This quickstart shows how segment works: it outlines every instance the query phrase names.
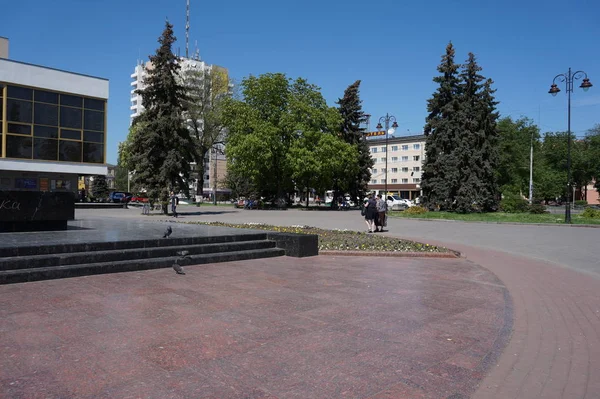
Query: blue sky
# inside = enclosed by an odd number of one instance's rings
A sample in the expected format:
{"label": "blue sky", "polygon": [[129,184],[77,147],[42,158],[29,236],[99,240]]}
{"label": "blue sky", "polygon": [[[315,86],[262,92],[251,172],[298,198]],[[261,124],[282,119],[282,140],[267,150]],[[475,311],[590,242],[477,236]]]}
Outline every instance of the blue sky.
{"label": "blue sky", "polygon": [[[567,129],[567,98],[563,84],[557,97],[546,94],[555,75],[566,72],[569,67],[585,70],[594,86],[587,94],[576,88],[572,100],[572,130],[580,135],[600,121],[600,53],[596,50],[600,33],[600,3],[596,0],[574,0],[569,2],[550,0],[493,1],[458,0],[430,1],[286,0],[232,0],[225,2],[191,0],[191,47],[197,41],[202,60],[229,68],[231,76],[238,81],[250,74],[282,72],[291,77],[302,77],[319,86],[331,106],[342,95],[345,88],[358,79],[362,80],[361,95],[365,112],[372,114],[374,121],[388,112],[396,117],[400,126],[396,134],[416,134],[422,131],[426,114],[426,101],[436,88],[432,80],[447,43],[452,40],[456,48],[458,61],[462,63],[470,51],[476,55],[486,77],[494,79],[501,116],[527,116],[540,123],[543,131],[558,131]],[[166,18],[173,23],[182,55],[185,48],[185,0],[150,0],[142,1],[106,0],[3,0],[0,35],[10,38],[10,59],[108,78],[110,82],[107,162],[116,163],[118,142],[126,139],[129,123],[130,75],[139,58],[145,60],[154,52]]]}

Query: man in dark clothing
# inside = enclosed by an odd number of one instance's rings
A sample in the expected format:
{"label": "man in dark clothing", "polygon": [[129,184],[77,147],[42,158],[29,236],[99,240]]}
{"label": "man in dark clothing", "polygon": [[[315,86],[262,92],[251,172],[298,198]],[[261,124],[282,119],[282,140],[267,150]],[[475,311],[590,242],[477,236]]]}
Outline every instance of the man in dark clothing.
{"label": "man in dark clothing", "polygon": [[178,217],[176,208],[177,208],[178,201],[178,197],[175,195],[173,191],[171,191],[170,201],[171,203],[171,210],[173,214],[173,215],[176,219]]}

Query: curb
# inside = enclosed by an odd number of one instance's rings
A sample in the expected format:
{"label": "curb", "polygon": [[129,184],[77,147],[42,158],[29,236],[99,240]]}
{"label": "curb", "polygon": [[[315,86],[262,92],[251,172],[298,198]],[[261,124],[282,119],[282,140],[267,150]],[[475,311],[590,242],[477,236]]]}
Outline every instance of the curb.
{"label": "curb", "polygon": [[495,224],[508,225],[531,226],[545,226],[560,227],[583,228],[600,228],[600,224],[572,224],[550,223],[527,223],[511,222],[489,221],[469,221],[459,220],[445,219],[423,218],[414,218],[390,216],[398,220],[424,221],[437,222],[469,223],[476,224]]}
{"label": "curb", "polygon": [[460,252],[455,251],[447,252],[385,252],[363,251],[344,251],[325,250],[319,251],[319,255],[332,256],[357,256],[380,257],[389,257],[412,258],[460,258],[461,256]]}

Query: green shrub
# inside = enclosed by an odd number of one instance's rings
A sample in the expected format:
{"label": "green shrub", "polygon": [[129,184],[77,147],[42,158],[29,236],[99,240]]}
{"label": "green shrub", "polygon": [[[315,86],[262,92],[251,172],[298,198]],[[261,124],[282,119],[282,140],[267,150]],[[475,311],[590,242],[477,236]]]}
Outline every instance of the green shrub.
{"label": "green shrub", "polygon": [[600,219],[600,210],[595,209],[591,208],[586,208],[582,214],[580,215],[584,218]]}
{"label": "green shrub", "polygon": [[405,210],[404,213],[409,214],[415,215],[418,214],[423,214],[429,211],[425,208],[421,206],[412,206]]}
{"label": "green shrub", "polygon": [[524,213],[529,211],[529,203],[518,194],[508,193],[503,198],[500,203],[500,211],[508,213]]}
{"label": "green shrub", "polygon": [[529,206],[529,213],[534,214],[542,214],[547,213],[546,208],[544,205],[540,204],[533,204]]}
{"label": "green shrub", "polygon": [[588,205],[588,202],[585,200],[576,200],[575,202],[574,200],[574,205],[577,206],[583,206]]}

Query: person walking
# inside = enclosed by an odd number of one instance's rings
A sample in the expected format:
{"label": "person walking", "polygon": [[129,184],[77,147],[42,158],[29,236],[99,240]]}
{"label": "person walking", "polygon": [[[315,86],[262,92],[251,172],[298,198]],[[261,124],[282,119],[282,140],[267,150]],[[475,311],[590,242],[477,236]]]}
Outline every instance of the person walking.
{"label": "person walking", "polygon": [[376,228],[376,231],[384,232],[384,226],[386,226],[387,225],[386,220],[386,214],[388,209],[386,201],[382,199],[382,198],[381,194],[378,194],[377,197],[377,204],[376,204],[378,225],[379,229]]}
{"label": "person walking", "polygon": [[377,204],[375,200],[372,195],[369,195],[367,201],[365,201],[364,206],[365,220],[368,229],[367,233],[374,233],[375,228],[374,221],[377,211],[376,206]]}
{"label": "person walking", "polygon": [[178,201],[178,197],[175,195],[173,191],[171,191],[170,196],[171,210],[173,214],[173,215],[176,219],[178,217],[176,208],[177,208]]}

